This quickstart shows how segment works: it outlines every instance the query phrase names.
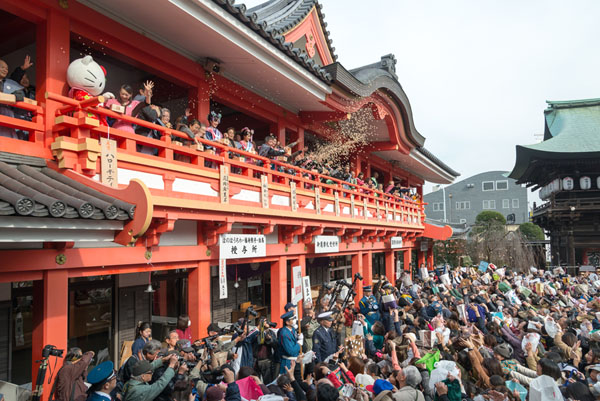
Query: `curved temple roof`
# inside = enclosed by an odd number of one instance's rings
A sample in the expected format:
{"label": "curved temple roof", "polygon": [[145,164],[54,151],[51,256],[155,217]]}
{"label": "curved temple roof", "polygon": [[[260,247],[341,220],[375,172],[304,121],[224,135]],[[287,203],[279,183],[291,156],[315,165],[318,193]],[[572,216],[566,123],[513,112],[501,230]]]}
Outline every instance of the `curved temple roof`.
{"label": "curved temple roof", "polygon": [[256,15],[257,20],[260,24],[267,23],[266,28],[267,32],[273,32],[277,34],[285,34],[301,23],[309,14],[313,8],[316,8],[323,33],[330,52],[335,62],[338,57],[334,54],[335,49],[332,45],[332,41],[326,28],[327,24],[324,20],[325,15],[322,12],[322,5],[316,0],[271,0],[252,8],[247,11],[248,16]]}
{"label": "curved temple roof", "polygon": [[534,172],[539,164],[535,161],[544,160],[561,160],[594,159],[600,158],[600,99],[588,99],[584,100],[564,101],[547,101],[549,106],[545,111],[545,140],[537,144],[523,146],[517,144],[515,166],[509,176],[520,183],[533,179],[538,175]]}

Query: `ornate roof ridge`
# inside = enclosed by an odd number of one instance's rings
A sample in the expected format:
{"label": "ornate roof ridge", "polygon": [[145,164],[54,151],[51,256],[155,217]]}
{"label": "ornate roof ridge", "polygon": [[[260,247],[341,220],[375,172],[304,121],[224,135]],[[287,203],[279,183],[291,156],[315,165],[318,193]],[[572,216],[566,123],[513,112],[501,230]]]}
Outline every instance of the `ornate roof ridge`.
{"label": "ornate roof ridge", "polygon": [[330,53],[334,62],[338,59],[330,37],[330,33],[327,29],[327,24],[324,20],[325,15],[322,10],[323,6],[316,0],[271,0],[258,5],[248,10],[246,15],[250,17],[255,15],[258,23],[267,23],[266,32],[274,32],[281,35],[291,30],[304,20],[309,14],[315,6],[319,17],[319,21]]}
{"label": "ornate roof ridge", "polygon": [[283,36],[272,31],[270,32],[267,31],[267,23],[263,21],[262,24],[255,13],[248,15],[246,6],[241,3],[236,5],[234,0],[212,0],[217,4],[266,40],[278,49],[283,52],[322,81],[328,84],[331,82],[331,76],[325,71],[306,54],[299,49],[293,47],[292,43],[286,43]]}

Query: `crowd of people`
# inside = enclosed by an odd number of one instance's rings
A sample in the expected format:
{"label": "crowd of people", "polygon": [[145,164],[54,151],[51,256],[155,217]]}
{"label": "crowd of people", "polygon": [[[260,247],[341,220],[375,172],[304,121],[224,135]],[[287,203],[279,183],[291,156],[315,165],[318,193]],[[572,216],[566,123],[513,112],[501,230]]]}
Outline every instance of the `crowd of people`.
{"label": "crowd of people", "polygon": [[[291,152],[297,143],[283,144],[272,134],[267,135],[262,144],[258,145],[254,142],[254,130],[247,127],[239,129],[230,126],[222,132],[219,128],[222,115],[212,110],[207,117],[209,127],[193,117],[191,111],[187,109],[171,123],[171,110],[152,102],[154,82],[146,81],[135,91],[131,85],[123,84],[115,94],[107,91],[104,95],[106,100],[101,106],[127,116],[137,118],[156,125],[179,131],[183,135],[172,135],[173,143],[194,147],[198,151],[222,155],[248,163],[261,165],[262,161],[244,157],[234,151],[208,145],[201,140],[211,141],[280,162],[270,167],[291,175],[301,175],[305,178],[327,184],[334,184],[335,180],[343,181],[343,188],[377,196],[388,194],[411,200],[419,200],[420,196],[414,189],[404,187],[398,182],[391,180],[384,182],[375,170],[369,178],[362,172],[357,173],[347,162],[336,166],[331,162],[318,162],[307,155],[306,148]],[[35,87],[31,84],[27,72],[33,64],[30,57],[26,56],[22,65],[14,69],[10,76],[8,64],[0,59],[0,92],[14,94],[20,102],[25,98],[35,99]],[[160,139],[162,135],[159,130],[117,119],[101,118],[102,125],[154,139]],[[30,112],[6,105],[0,105],[0,114],[31,121],[32,116]],[[0,126],[0,135],[24,140],[28,140],[29,132]],[[158,155],[158,149],[148,145],[139,144],[136,151],[147,154]],[[176,160],[190,162],[189,156],[174,154]],[[207,161],[204,166],[217,167],[214,163]],[[292,167],[303,168],[306,172],[302,173]],[[239,172],[240,168],[233,167],[232,173]],[[309,189],[312,184],[305,184]]]}
{"label": "crowd of people", "polygon": [[180,317],[176,330],[171,331],[163,343],[151,338],[151,327],[145,323],[139,326],[131,355],[116,372],[111,361],[98,365],[86,376],[87,366],[94,355],[77,349],[70,350],[65,367],[57,374],[55,399],[81,401],[86,398],[111,400],[212,401],[224,400],[361,401],[445,401],[476,400],[509,401],[600,400],[600,279],[596,273],[583,273],[573,278],[560,268],[550,272],[532,268],[528,273],[515,272],[505,267],[497,269],[455,268],[440,267],[431,272],[424,268],[418,278],[405,273],[393,283],[380,276],[374,286],[363,286],[363,296],[356,306],[353,300],[355,286],[342,281],[324,285],[316,302],[302,304],[302,318],[298,320],[297,304],[288,303],[281,318],[283,325],[279,327],[249,308],[244,318],[227,327],[212,322],[207,328],[208,338],[192,340],[187,316]]}

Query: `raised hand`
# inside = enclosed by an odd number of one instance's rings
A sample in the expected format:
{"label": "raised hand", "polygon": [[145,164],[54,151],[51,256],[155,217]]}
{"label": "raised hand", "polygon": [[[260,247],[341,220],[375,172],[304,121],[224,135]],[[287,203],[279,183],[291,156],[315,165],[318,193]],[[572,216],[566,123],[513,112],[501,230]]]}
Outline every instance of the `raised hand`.
{"label": "raised hand", "polygon": [[22,66],[20,67],[24,70],[26,70],[32,66],[33,64],[29,55],[26,55]]}

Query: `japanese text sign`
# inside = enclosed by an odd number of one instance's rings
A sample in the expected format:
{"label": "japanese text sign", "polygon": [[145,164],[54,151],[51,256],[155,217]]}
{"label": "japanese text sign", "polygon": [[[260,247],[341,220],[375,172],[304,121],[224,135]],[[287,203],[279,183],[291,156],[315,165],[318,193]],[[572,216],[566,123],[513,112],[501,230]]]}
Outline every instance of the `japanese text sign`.
{"label": "japanese text sign", "polygon": [[258,257],[266,257],[266,238],[264,235],[250,234],[222,234],[219,238],[219,245],[220,259],[234,259]]}
{"label": "japanese text sign", "polygon": [[302,266],[293,266],[292,271],[292,281],[293,285],[292,292],[292,302],[297,303],[302,300],[303,296],[302,289]]}
{"label": "japanese text sign", "polygon": [[315,253],[324,253],[339,252],[339,247],[340,241],[338,236],[329,236],[321,235],[319,236],[315,236],[314,239],[315,249]]}
{"label": "japanese text sign", "polygon": [[398,236],[394,236],[396,237],[391,237],[390,242],[390,247],[391,249],[395,249],[402,248],[403,246],[403,241],[402,237]]}

